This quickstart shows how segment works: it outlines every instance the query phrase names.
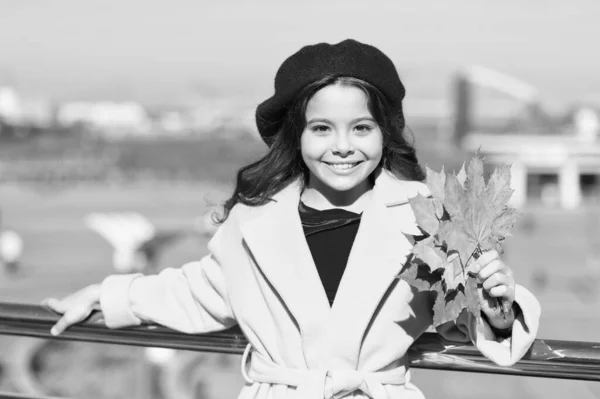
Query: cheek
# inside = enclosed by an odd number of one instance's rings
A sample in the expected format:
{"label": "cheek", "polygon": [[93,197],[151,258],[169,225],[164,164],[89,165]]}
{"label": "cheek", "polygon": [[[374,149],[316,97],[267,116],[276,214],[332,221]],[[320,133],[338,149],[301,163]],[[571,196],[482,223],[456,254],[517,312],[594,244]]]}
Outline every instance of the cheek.
{"label": "cheek", "polygon": [[301,157],[305,167],[310,171],[310,172],[315,173],[317,172],[317,168],[320,158],[315,152],[310,149],[306,148],[302,148],[301,151]]}
{"label": "cheek", "polygon": [[369,173],[373,172],[381,163],[383,154],[381,149],[378,149],[378,151],[370,156]]}
{"label": "cheek", "polygon": [[304,165],[309,171],[314,173],[314,168],[315,170],[314,163],[314,159],[309,155],[304,152],[302,152],[302,160]]}
{"label": "cheek", "polygon": [[307,140],[304,134],[303,134],[300,139],[300,150],[301,156],[305,164],[306,164],[310,162],[311,156],[311,149],[309,140]]}
{"label": "cheek", "polygon": [[301,138],[300,143],[301,148],[300,149],[303,160],[307,164],[311,162],[318,161],[324,156],[327,151],[329,147],[325,141],[303,135]]}
{"label": "cheek", "polygon": [[383,139],[381,135],[377,136],[379,137],[374,138],[367,143],[365,143],[364,150],[369,159],[373,161],[379,162],[383,155]]}

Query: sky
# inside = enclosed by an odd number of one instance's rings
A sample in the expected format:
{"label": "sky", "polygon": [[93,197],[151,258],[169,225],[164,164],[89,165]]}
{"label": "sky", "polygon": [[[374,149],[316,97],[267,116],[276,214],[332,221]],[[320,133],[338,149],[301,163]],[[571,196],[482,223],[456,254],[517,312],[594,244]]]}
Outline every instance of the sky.
{"label": "sky", "polygon": [[202,0],[0,0],[0,85],[10,84],[26,92],[39,94],[58,101],[81,99],[135,100],[150,105],[182,102],[196,95],[230,95],[266,97],[272,94],[274,74],[283,60],[304,45],[320,42],[335,43],[349,37],[377,46],[394,61],[407,88],[408,98],[441,98],[448,95],[449,80],[453,73],[466,65],[477,64],[502,71],[536,86],[546,97],[568,101],[600,97],[600,53],[593,38],[600,38],[600,3],[596,0],[507,0],[503,1],[467,0],[424,2],[400,0],[327,1],[307,0],[298,1],[276,0],[253,1],[233,0],[206,1]]}

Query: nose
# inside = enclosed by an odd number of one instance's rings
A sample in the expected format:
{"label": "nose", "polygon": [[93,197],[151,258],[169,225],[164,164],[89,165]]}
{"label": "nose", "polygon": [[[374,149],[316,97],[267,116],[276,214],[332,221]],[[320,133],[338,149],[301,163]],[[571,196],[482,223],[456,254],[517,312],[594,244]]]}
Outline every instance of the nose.
{"label": "nose", "polygon": [[333,154],[338,156],[345,157],[353,154],[354,150],[353,146],[347,134],[338,134],[332,150]]}

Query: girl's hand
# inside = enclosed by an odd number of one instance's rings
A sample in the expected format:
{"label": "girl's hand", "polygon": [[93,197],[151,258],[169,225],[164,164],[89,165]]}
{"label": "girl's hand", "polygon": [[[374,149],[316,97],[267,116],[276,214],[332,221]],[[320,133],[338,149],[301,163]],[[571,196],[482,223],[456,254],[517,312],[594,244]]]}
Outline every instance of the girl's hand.
{"label": "girl's hand", "polygon": [[81,322],[87,318],[93,310],[100,310],[100,284],[95,284],[86,287],[72,294],[61,300],[51,298],[47,298],[42,301],[41,305],[63,315],[50,331],[52,335],[59,335],[70,326]]}
{"label": "girl's hand", "polygon": [[[478,283],[478,290],[482,312],[486,315],[489,322],[493,327],[500,329],[506,329],[511,327],[514,321],[515,317],[513,306],[515,295],[515,282],[512,270],[501,260],[498,252],[493,249],[482,254],[477,260],[478,264],[480,268],[477,274]],[[506,313],[504,316],[501,307],[504,307]],[[498,301],[492,299],[499,298]],[[500,307],[497,306],[500,301]]]}

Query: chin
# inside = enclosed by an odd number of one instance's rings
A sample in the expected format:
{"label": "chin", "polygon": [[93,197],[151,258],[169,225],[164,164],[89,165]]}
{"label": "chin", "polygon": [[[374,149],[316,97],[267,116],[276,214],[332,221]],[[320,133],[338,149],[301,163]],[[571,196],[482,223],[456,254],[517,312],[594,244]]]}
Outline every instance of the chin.
{"label": "chin", "polygon": [[340,192],[348,192],[356,188],[361,185],[364,181],[364,179],[360,180],[354,180],[350,181],[336,181],[328,180],[330,181],[325,180],[326,185],[332,189],[333,189]]}

